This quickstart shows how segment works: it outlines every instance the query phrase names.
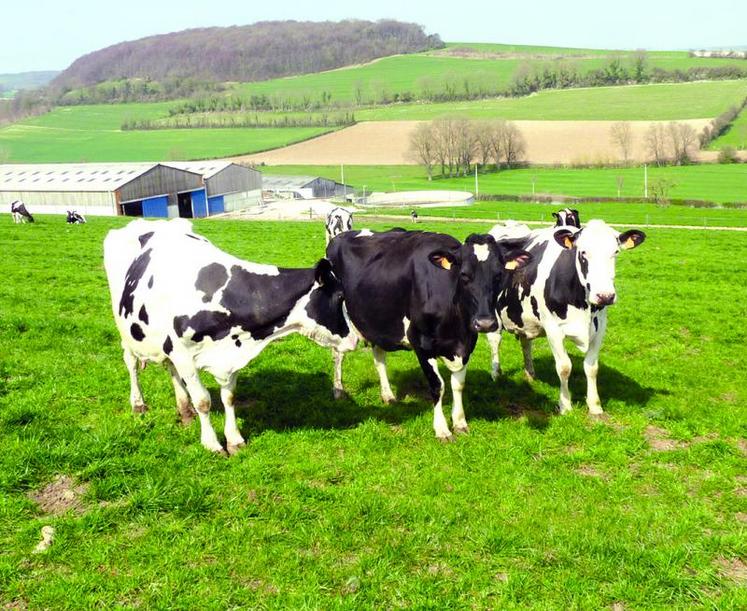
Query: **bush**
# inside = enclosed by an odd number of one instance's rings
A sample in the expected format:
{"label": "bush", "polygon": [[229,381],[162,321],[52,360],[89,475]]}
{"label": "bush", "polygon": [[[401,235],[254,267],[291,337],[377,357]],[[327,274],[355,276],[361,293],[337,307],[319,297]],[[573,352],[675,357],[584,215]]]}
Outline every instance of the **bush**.
{"label": "bush", "polygon": [[718,162],[722,164],[738,163],[739,161],[736,150],[733,146],[729,145],[724,145],[720,150],[718,156]]}

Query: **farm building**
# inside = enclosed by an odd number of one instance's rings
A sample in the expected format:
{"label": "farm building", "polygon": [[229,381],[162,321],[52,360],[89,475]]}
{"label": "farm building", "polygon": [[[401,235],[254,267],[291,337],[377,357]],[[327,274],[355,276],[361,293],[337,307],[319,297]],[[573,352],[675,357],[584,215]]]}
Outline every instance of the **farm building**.
{"label": "farm building", "polygon": [[61,164],[14,164],[0,165],[0,205],[5,206],[16,200],[22,200],[33,213],[61,214],[72,208],[86,215],[164,217],[200,217],[257,204],[261,195],[261,173],[227,162],[185,162],[180,163],[95,163]]}
{"label": "farm building", "polygon": [[263,191],[269,195],[279,198],[294,199],[307,199],[339,197],[354,193],[353,187],[324,177],[276,175],[271,176],[265,175],[263,179]]}

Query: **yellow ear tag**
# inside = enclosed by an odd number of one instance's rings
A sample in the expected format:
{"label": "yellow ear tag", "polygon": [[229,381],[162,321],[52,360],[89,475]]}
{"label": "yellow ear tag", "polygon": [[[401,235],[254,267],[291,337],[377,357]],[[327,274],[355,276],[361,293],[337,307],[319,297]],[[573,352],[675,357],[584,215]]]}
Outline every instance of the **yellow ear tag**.
{"label": "yellow ear tag", "polygon": [[621,245],[623,249],[630,249],[635,247],[636,245],[635,241],[631,238],[627,238],[625,242]]}
{"label": "yellow ear tag", "polygon": [[447,270],[450,270],[452,266],[451,262],[445,257],[440,257],[439,259],[439,263],[441,267]]}
{"label": "yellow ear tag", "polygon": [[566,236],[564,239],[564,243],[566,248],[569,249],[573,248],[573,241],[569,238],[571,237]]}
{"label": "yellow ear tag", "polygon": [[511,260],[513,261],[509,261],[504,265],[505,269],[509,270],[513,270],[517,269],[519,263],[515,260]]}

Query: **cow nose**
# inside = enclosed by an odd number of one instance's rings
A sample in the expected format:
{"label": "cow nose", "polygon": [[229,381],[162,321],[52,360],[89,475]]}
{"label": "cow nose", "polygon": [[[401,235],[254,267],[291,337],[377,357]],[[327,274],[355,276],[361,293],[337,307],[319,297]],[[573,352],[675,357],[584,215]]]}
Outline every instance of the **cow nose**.
{"label": "cow nose", "polygon": [[605,306],[614,304],[616,297],[616,293],[598,293],[596,296],[597,305],[601,306]]}
{"label": "cow nose", "polygon": [[498,323],[496,317],[481,317],[477,318],[474,318],[472,322],[472,326],[475,331],[484,333],[496,331],[498,328]]}

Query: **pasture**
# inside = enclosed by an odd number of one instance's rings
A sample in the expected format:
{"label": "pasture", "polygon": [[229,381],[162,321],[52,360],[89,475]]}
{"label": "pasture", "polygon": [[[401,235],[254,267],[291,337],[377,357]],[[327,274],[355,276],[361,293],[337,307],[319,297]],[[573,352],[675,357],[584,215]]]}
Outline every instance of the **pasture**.
{"label": "pasture", "polygon": [[[519,343],[507,337],[503,354],[504,377],[496,384],[489,378],[489,352],[482,338],[470,364],[464,404],[472,432],[445,446],[434,441],[426,385],[412,353],[390,355],[390,372],[398,403],[383,406],[369,350],[359,350],[346,360],[345,379],[351,398],[336,403],[331,397],[331,359],[327,351],[298,336],[273,344],[241,374],[237,392],[241,429],[249,443],[239,455],[228,460],[210,455],[200,446],[197,421],[185,430],[177,421],[167,373],[151,365],[140,376],[151,411],[138,418],[129,412],[127,378],[112,317],[102,262],[102,239],[125,220],[93,218],[84,226],[65,226],[63,218],[40,215],[35,225],[14,226],[6,215],[0,224],[2,286],[0,290],[0,544],[0,605],[35,608],[140,607],[151,608],[517,608],[677,608],[699,606],[735,609],[747,607],[747,490],[745,305],[747,301],[747,234],[651,229],[643,247],[620,256],[616,283],[621,301],[612,309],[598,380],[607,418],[592,421],[585,413],[581,360],[575,352],[571,382],[575,411],[565,418],[554,414],[558,383],[546,342],[536,341],[537,381],[530,385],[522,377]],[[289,266],[312,265],[324,250],[322,223],[200,222],[195,228],[223,248],[247,259]],[[461,238],[479,228],[472,224],[423,224],[419,227],[451,232]],[[44,553],[32,554],[45,524],[56,528],[54,544]],[[223,416],[216,408],[212,418],[217,429]],[[44,511],[30,496],[42,497]]]}

